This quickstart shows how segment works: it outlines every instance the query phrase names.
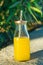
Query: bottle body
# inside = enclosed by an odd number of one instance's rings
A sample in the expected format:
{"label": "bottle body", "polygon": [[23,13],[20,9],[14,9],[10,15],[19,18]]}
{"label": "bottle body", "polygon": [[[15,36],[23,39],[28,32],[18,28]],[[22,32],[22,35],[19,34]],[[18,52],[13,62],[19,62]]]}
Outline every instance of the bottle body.
{"label": "bottle body", "polygon": [[15,37],[14,40],[14,50],[15,54],[14,52],[15,56],[15,60],[22,61],[29,60],[30,58],[30,39],[26,37],[20,37],[22,38]]}
{"label": "bottle body", "polygon": [[[23,30],[21,31],[22,28],[21,29],[19,29],[19,36],[18,37],[16,36],[14,37],[14,57],[16,61],[25,61],[30,59],[30,40],[28,35],[26,36],[27,33],[26,31],[23,31]],[[23,32],[26,32],[23,34]],[[25,26],[24,27],[25,27]],[[22,31],[23,31],[23,32]],[[22,32],[22,33],[21,33]],[[27,37],[28,36],[28,37]]]}

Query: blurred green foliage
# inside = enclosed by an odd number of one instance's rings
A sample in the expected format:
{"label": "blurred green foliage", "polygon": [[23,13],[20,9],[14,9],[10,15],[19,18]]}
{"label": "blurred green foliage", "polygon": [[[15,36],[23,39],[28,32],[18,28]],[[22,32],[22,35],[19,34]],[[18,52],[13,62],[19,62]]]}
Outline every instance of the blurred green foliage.
{"label": "blurred green foliage", "polygon": [[8,38],[10,42],[11,41],[12,41],[14,35],[15,25],[14,21],[17,20],[21,19],[20,18],[20,11],[23,10],[23,20],[27,20],[29,24],[30,23],[34,22],[38,23],[39,21],[43,22],[43,0],[0,0],[0,48],[3,44],[3,43],[7,42]]}

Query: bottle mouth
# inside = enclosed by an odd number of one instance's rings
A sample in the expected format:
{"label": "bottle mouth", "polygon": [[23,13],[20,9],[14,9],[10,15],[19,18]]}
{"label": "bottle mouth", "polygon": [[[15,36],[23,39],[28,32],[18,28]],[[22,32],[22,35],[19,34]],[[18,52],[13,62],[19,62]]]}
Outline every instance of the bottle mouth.
{"label": "bottle mouth", "polygon": [[18,20],[20,21],[15,21],[16,24],[26,24],[28,22],[23,20],[22,21]]}

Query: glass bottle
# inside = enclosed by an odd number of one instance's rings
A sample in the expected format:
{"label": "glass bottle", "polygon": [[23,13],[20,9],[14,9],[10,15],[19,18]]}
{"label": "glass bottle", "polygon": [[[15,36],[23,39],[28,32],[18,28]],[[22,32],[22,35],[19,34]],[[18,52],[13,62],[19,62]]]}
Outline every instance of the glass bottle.
{"label": "glass bottle", "polygon": [[24,20],[20,21],[16,21],[15,24],[16,22],[16,27],[14,37],[14,59],[17,61],[25,61],[30,59],[30,41],[29,36],[26,25],[27,21],[22,21]]}

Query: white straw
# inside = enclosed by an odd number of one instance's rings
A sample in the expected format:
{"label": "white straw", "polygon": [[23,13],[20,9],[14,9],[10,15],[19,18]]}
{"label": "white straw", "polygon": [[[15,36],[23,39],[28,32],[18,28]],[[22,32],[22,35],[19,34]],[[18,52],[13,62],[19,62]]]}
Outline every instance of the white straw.
{"label": "white straw", "polygon": [[21,9],[20,16],[20,21],[22,21],[22,15],[23,11]]}
{"label": "white straw", "polygon": [[[22,13],[23,11],[21,9],[20,14],[20,23],[22,20]],[[21,30],[21,24],[19,24],[19,36],[20,38]]]}

